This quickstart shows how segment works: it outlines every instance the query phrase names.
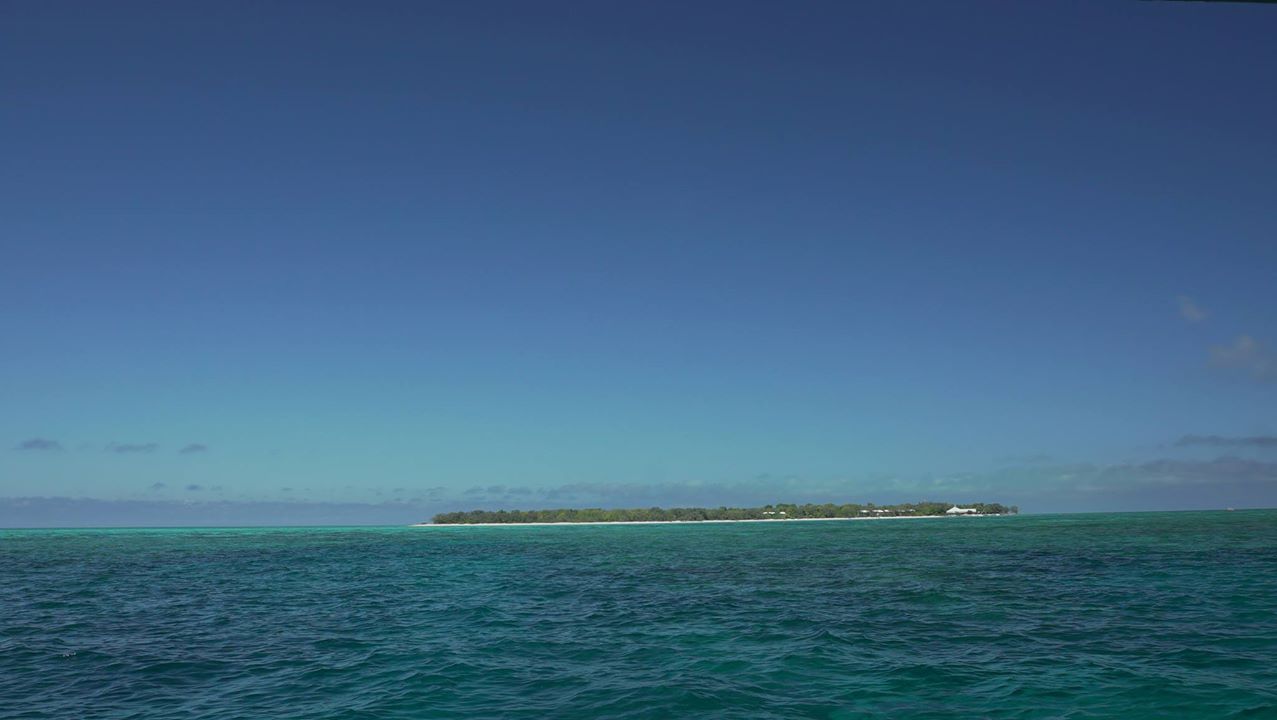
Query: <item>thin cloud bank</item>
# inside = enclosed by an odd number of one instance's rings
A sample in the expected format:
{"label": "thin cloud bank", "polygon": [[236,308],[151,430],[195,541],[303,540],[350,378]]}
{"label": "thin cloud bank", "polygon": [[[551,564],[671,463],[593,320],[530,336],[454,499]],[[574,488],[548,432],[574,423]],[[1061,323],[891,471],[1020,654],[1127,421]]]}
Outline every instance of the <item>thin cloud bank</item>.
{"label": "thin cloud bank", "polygon": [[1038,454],[1020,455],[1006,456],[998,459],[997,462],[1007,464],[1018,464],[1029,465],[1050,462],[1056,459],[1050,455],[1039,453]]}
{"label": "thin cloud bank", "polygon": [[399,502],[380,503],[234,502],[230,501],[109,500],[60,497],[24,497],[20,498],[0,498],[0,527],[43,527],[254,526],[329,525],[405,525],[426,520],[436,511],[412,504]]}
{"label": "thin cloud bank", "polygon": [[[56,497],[0,498],[0,527],[236,525],[403,525],[427,520],[438,512],[477,509],[523,509],[552,507],[755,506],[773,502],[873,502],[881,504],[918,501],[959,502],[992,501],[1016,506],[1029,513],[1108,511],[1177,510],[1234,507],[1277,507],[1277,463],[1222,455],[1212,460],[1157,459],[1142,463],[1096,464],[1029,464],[982,472],[906,477],[890,475],[815,479],[792,475],[760,475],[742,482],[630,483],[575,483],[546,487],[490,485],[467,489],[429,488],[411,498],[369,503],[209,500],[210,494],[222,491],[220,486],[187,486],[186,500],[114,500]],[[150,490],[165,489],[158,482]]]}
{"label": "thin cloud bank", "polygon": [[63,449],[58,441],[38,437],[26,440],[16,445],[14,449],[24,451],[60,451]]}
{"label": "thin cloud bank", "polygon": [[1244,335],[1238,337],[1231,345],[1213,347],[1210,351],[1210,363],[1216,367],[1244,371],[1257,381],[1277,381],[1277,353],[1273,349],[1249,336]]}
{"label": "thin cloud bank", "polygon": [[156,451],[159,447],[157,443],[132,444],[111,442],[106,448],[107,451],[121,454],[136,453],[150,454]]}
{"label": "thin cloud bank", "polygon": [[207,452],[209,450],[208,446],[201,443],[191,443],[179,449],[178,453],[183,455],[201,453]]}
{"label": "thin cloud bank", "polygon": [[532,488],[520,486],[491,485],[482,487],[474,487],[466,489],[463,494],[469,496],[477,495],[488,496],[527,496],[532,495],[536,492]]}
{"label": "thin cloud bank", "polygon": [[1029,512],[1175,510],[1217,507],[1277,507],[1277,464],[1226,456],[1207,461],[1168,459],[1106,465],[1086,463],[1064,464],[1031,463],[984,472],[905,477],[889,476],[823,479],[763,475],[746,482],[664,484],[580,483],[541,488],[494,486],[469,488],[456,496],[438,500],[450,510],[599,506],[614,507],[757,505],[778,502],[874,502],[879,504],[919,501],[963,502],[992,501],[1014,504]]}
{"label": "thin cloud bank", "polygon": [[1216,435],[1190,435],[1183,436],[1174,442],[1174,447],[1191,447],[1195,446],[1216,447],[1266,448],[1277,448],[1277,436],[1270,435],[1243,437],[1227,437]]}
{"label": "thin cloud bank", "polygon": [[1177,298],[1181,317],[1186,321],[1192,323],[1200,322],[1208,317],[1208,313],[1203,309],[1191,298],[1187,296],[1181,295]]}

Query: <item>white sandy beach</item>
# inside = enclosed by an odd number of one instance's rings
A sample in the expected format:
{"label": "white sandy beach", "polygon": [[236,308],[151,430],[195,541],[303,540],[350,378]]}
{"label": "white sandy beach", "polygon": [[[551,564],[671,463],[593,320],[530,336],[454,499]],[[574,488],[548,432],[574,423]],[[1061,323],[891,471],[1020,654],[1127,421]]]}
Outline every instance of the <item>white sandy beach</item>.
{"label": "white sandy beach", "polygon": [[421,523],[414,524],[410,527],[478,527],[579,526],[602,525],[645,525],[688,524],[693,525],[731,523],[774,523],[779,524],[801,522],[900,520],[909,519],[928,519],[962,517],[985,517],[994,515],[972,513],[963,515],[913,515],[866,517],[802,518],[772,519],[742,519],[736,520],[724,519],[681,521],[604,521],[505,523],[447,523],[443,524]]}

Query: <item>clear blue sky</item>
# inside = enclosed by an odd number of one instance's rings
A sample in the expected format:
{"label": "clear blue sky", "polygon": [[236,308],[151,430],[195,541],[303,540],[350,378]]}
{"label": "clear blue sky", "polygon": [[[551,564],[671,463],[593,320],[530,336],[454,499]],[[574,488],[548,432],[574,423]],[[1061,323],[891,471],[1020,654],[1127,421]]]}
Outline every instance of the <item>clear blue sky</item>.
{"label": "clear blue sky", "polygon": [[5,3],[0,6],[0,143],[0,524],[20,522],[31,507],[114,523],[216,509],[227,522],[260,516],[393,521],[456,508],[788,501],[1004,500],[1036,511],[1277,505],[1277,8],[1212,2],[879,2],[875,3]]}

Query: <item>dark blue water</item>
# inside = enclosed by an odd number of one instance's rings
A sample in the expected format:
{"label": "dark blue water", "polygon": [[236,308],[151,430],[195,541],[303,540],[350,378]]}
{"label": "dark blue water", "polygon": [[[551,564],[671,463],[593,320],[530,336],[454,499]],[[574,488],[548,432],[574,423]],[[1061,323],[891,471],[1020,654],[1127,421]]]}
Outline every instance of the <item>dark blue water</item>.
{"label": "dark blue water", "polygon": [[904,718],[1277,717],[1277,511],[1244,511],[768,524],[384,529],[0,531],[0,718]]}

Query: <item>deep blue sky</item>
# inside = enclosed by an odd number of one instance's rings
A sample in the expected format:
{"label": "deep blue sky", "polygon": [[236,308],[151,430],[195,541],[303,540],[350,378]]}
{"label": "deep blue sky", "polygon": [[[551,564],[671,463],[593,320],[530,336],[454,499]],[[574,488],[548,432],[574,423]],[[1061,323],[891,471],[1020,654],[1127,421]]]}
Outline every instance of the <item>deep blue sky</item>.
{"label": "deep blue sky", "polygon": [[1038,511],[1277,504],[1277,310],[1277,8],[1211,2],[882,2],[878,3],[3,3],[0,7],[0,344],[0,499],[0,524],[19,522],[33,504],[112,522],[216,506],[226,522],[307,504],[309,517],[396,520],[456,507],[795,501],[1004,500]]}

